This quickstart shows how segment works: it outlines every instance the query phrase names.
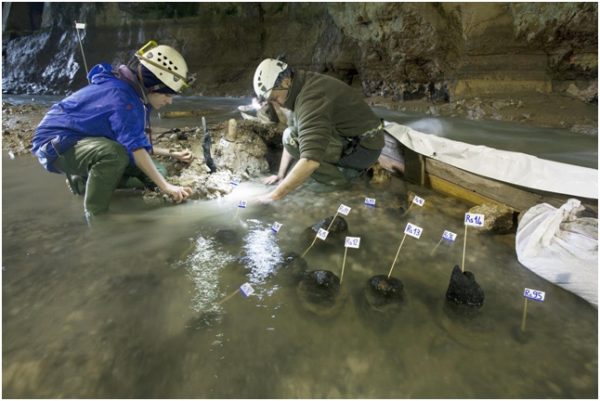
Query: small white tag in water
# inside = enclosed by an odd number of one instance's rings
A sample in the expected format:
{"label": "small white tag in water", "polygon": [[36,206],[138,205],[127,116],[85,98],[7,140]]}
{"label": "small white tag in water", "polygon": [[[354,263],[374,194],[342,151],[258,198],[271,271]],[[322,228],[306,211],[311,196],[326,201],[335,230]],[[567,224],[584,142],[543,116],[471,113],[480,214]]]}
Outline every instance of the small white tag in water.
{"label": "small white tag in water", "polygon": [[350,248],[356,248],[358,249],[360,245],[360,237],[347,237],[349,236],[345,237],[345,247]]}
{"label": "small white tag in water", "polygon": [[374,198],[370,198],[366,197],[364,203],[366,206],[375,207],[376,205],[376,199]]}
{"label": "small white tag in water", "polygon": [[321,228],[318,230],[317,237],[318,238],[322,240],[325,240],[327,237],[329,232],[326,230],[322,228]]}
{"label": "small white tag in water", "polygon": [[254,293],[254,289],[252,287],[249,283],[245,283],[240,286],[240,291],[243,296],[246,297]]}
{"label": "small white tag in water", "polygon": [[271,228],[275,233],[278,233],[280,229],[282,226],[282,224],[277,222],[274,222],[274,223]]}
{"label": "small white tag in water", "polygon": [[348,215],[351,210],[351,208],[343,204],[341,204],[338,209],[338,213],[342,214],[346,216]]}
{"label": "small white tag in water", "polygon": [[243,200],[239,202],[238,207],[241,208],[246,208],[247,204],[247,202]]}
{"label": "small white tag in water", "polygon": [[77,23],[76,21],[75,25],[76,29],[86,29],[86,24],[84,23]]}
{"label": "small white tag in water", "polygon": [[424,199],[419,197],[420,196],[415,195],[412,202],[413,203],[417,204],[417,205],[422,207],[424,205],[425,201]]}
{"label": "small white tag in water", "polygon": [[454,242],[456,240],[457,234],[447,230],[446,229],[443,233],[442,238],[448,241]]}
{"label": "small white tag in water", "polygon": [[239,185],[240,181],[236,179],[232,179],[230,182],[230,183],[232,186],[236,186]]}
{"label": "small white tag in water", "polygon": [[543,302],[545,299],[545,292],[537,290],[526,288],[525,287],[523,296],[529,299],[531,299],[539,302]]}
{"label": "small white tag in water", "polygon": [[410,223],[408,223],[405,228],[404,233],[413,237],[417,239],[419,239],[422,233],[422,228],[417,226]]}

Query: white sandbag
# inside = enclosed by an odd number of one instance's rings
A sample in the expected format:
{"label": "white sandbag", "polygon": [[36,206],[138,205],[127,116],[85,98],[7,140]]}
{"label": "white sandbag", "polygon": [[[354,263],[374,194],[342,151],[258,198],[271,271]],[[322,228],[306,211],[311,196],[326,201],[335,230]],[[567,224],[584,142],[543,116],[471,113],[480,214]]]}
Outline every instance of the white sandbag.
{"label": "white sandbag", "polygon": [[519,222],[516,237],[516,251],[519,262],[541,277],[565,289],[578,295],[589,302],[597,308],[598,300],[598,220],[594,218],[576,216],[577,212],[583,210],[580,201],[576,199],[570,199],[558,209],[546,203],[537,205],[526,211]]}

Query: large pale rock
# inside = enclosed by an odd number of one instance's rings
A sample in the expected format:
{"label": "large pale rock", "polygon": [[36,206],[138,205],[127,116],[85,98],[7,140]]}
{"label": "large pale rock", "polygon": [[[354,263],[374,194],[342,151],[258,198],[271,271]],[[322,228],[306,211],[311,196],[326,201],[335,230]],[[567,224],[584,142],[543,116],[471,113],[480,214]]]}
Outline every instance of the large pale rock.
{"label": "large pale rock", "polygon": [[484,226],[477,231],[483,232],[504,233],[510,232],[513,228],[513,210],[503,205],[493,204],[482,204],[469,209],[469,213],[481,214],[485,215]]}

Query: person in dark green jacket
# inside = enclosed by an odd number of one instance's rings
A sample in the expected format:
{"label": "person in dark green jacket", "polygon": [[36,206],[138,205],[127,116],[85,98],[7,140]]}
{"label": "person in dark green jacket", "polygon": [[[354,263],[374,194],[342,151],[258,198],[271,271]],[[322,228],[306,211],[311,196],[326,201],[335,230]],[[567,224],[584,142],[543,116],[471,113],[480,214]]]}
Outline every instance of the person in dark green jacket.
{"label": "person in dark green jacket", "polygon": [[[254,76],[254,89],[259,99],[268,101],[277,107],[286,109],[292,112],[283,136],[284,148],[278,173],[264,179],[265,184],[277,184],[275,189],[260,199],[263,203],[280,199],[298,187],[310,177],[321,183],[336,185],[342,185],[357,177],[377,161],[384,146],[384,132],[382,122],[364,100],[361,94],[346,84],[332,77],[314,72],[295,70],[282,61],[274,59],[265,59],[259,65]],[[288,170],[294,160],[298,161],[288,173]]]}

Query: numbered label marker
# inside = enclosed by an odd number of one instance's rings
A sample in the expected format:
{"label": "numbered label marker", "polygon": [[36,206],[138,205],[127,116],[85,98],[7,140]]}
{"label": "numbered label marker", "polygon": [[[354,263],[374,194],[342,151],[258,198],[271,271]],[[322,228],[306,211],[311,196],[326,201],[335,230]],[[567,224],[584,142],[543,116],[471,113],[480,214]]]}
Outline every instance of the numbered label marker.
{"label": "numbered label marker", "polygon": [[76,29],[86,29],[86,24],[84,23],[77,23],[76,21],[75,27],[76,25]]}
{"label": "numbered label marker", "polygon": [[420,197],[415,195],[412,202],[413,203],[417,204],[417,205],[422,207],[424,205],[425,201],[422,197],[421,199]]}
{"label": "numbered label marker", "polygon": [[419,239],[421,235],[423,230],[422,228],[417,226],[410,223],[408,223],[405,228],[404,233],[413,237],[417,239]]}
{"label": "numbered label marker", "polygon": [[349,236],[345,237],[345,247],[348,248],[356,248],[358,249],[360,245],[360,237],[347,237]]}
{"label": "numbered label marker", "polygon": [[468,226],[472,226],[481,227],[484,225],[485,217],[483,214],[478,214],[466,213],[465,216],[464,224]]}
{"label": "numbered label marker", "polygon": [[446,230],[443,232],[442,239],[452,242],[453,242],[456,240],[457,234],[447,230]]}
{"label": "numbered label marker", "polygon": [[324,241],[327,237],[329,233],[328,231],[322,228],[321,228],[318,230],[317,237],[318,238]]}
{"label": "numbered label marker", "polygon": [[254,293],[254,289],[252,287],[249,283],[245,283],[240,286],[240,290],[241,294],[245,297],[247,297]]}
{"label": "numbered label marker", "polygon": [[235,179],[232,179],[230,182],[230,183],[232,186],[236,186],[239,185],[240,181]]}
{"label": "numbered label marker", "polygon": [[339,207],[337,212],[345,216],[347,216],[351,210],[351,208],[343,204],[342,203]]}
{"label": "numbered label marker", "polygon": [[246,208],[247,204],[247,202],[242,200],[242,201],[239,202],[238,207],[239,208]]}
{"label": "numbered label marker", "polygon": [[282,224],[275,221],[271,228],[273,232],[278,233],[282,226]]}
{"label": "numbered label marker", "polygon": [[524,290],[523,296],[529,299],[540,302],[544,302],[545,298],[545,292],[537,290],[526,288]]}
{"label": "numbered label marker", "polygon": [[370,198],[366,197],[364,203],[367,206],[371,207],[375,207],[376,205],[376,199],[372,198]]}
{"label": "numbered label marker", "polygon": [[222,147],[226,147],[230,144],[223,138],[221,138],[219,142]]}

